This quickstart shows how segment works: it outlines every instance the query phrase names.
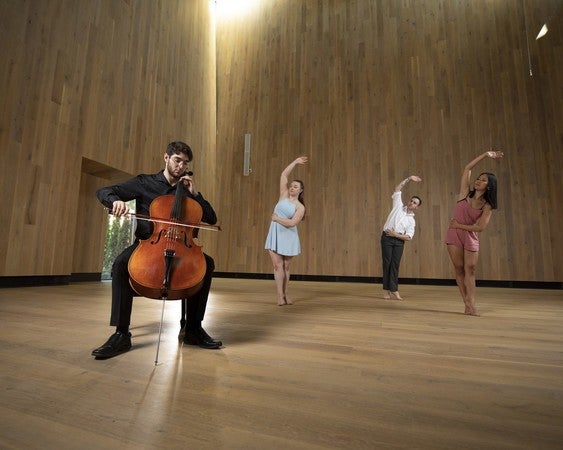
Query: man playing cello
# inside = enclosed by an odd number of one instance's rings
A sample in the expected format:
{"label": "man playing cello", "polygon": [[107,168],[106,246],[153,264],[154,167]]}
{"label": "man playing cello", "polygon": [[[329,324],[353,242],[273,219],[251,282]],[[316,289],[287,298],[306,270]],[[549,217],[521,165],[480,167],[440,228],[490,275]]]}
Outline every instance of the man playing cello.
{"label": "man playing cello", "polygon": [[[136,215],[149,217],[149,208],[152,201],[156,198],[163,195],[175,194],[179,182],[183,183],[188,196],[200,204],[203,212],[202,221],[213,226],[218,220],[212,207],[196,189],[191,175],[187,174],[189,164],[193,158],[192,149],[184,142],[176,141],[168,144],[164,156],[165,168],[156,174],[141,174],[123,183],[99,189],[96,194],[101,203],[105,206],[117,217],[127,214],[130,210],[125,202],[136,200]],[[151,236],[151,223],[140,220],[137,225],[135,242],[116,257],[112,267],[112,305],[110,325],[116,327],[115,331],[103,345],[92,351],[92,355],[98,359],[107,359],[128,351],[131,347],[131,334],[129,330],[133,299],[136,294],[129,282],[128,262],[141,241]],[[201,326],[203,321],[214,269],[214,260],[205,254],[206,269],[202,285],[198,292],[187,300],[187,318],[183,339],[185,343],[208,349],[216,349],[222,346],[221,342],[210,337]]]}

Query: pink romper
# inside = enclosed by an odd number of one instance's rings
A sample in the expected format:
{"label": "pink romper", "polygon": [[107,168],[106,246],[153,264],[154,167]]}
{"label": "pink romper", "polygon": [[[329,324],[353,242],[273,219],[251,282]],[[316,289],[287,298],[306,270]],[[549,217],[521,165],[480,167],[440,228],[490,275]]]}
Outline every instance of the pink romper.
{"label": "pink romper", "polygon": [[[446,236],[446,244],[457,246],[469,251],[479,251],[479,241],[478,234],[473,231],[469,231],[458,229],[448,228]],[[453,218],[457,220],[460,224],[467,225],[474,225],[483,213],[483,209],[473,209],[466,198],[457,202],[454,209]]]}

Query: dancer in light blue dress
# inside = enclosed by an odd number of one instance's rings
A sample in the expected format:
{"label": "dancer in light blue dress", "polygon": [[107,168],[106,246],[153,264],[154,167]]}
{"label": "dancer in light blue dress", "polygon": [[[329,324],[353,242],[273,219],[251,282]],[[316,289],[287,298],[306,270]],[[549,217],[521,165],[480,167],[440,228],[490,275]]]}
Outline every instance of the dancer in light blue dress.
{"label": "dancer in light blue dress", "polygon": [[288,184],[289,175],[296,165],[302,165],[307,163],[308,157],[303,156],[296,159],[283,170],[280,177],[280,195],[279,200],[275,207],[265,245],[265,249],[269,250],[273,265],[278,299],[276,303],[280,306],[293,304],[286,294],[290,275],[289,268],[291,259],[301,253],[300,242],[296,225],[304,218],[305,210],[303,199],[304,186],[302,181],[294,180]]}
{"label": "dancer in light blue dress", "polygon": [[[301,251],[298,233],[297,226],[286,227],[275,221],[271,221],[266,243],[265,248],[273,251],[279,255],[286,256],[294,256],[299,255]],[[291,220],[295,214],[297,209],[295,204],[287,198],[279,201],[276,205],[273,213],[280,218]]]}

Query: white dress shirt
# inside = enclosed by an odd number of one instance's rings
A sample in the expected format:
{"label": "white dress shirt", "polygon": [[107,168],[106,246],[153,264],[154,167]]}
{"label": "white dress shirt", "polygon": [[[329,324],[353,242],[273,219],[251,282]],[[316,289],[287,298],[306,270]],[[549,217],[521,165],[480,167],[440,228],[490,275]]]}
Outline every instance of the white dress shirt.
{"label": "white dress shirt", "polygon": [[392,209],[384,225],[383,230],[392,229],[397,233],[407,235],[412,239],[415,231],[415,224],[414,213],[407,212],[407,207],[403,205],[402,201],[401,190],[393,193],[392,197],[393,203]]}

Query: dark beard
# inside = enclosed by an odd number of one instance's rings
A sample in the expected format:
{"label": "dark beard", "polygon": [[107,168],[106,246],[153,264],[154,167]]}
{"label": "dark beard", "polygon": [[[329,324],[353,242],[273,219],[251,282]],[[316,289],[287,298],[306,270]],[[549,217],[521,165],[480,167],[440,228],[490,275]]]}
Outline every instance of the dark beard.
{"label": "dark beard", "polygon": [[168,161],[166,169],[169,175],[177,182],[178,182],[181,177],[185,175],[185,172],[184,172],[177,176],[175,175],[171,164]]}

